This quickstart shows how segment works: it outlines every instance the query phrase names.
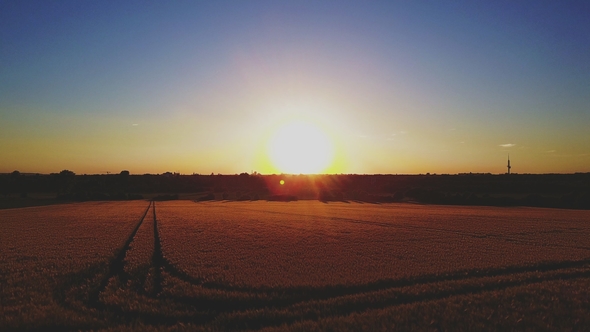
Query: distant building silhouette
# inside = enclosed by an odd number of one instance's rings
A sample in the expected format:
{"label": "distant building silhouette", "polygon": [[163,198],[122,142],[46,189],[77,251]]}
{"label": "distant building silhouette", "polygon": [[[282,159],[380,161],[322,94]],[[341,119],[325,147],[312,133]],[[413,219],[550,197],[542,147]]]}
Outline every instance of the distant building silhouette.
{"label": "distant building silhouette", "polygon": [[511,168],[509,156],[509,153],[508,155],[507,170],[507,174],[510,174]]}

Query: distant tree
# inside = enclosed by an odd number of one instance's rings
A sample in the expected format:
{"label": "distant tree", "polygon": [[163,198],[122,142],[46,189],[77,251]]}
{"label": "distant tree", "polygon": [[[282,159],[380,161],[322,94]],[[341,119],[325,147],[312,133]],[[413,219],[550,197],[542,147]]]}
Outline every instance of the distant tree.
{"label": "distant tree", "polygon": [[128,170],[125,170],[121,171],[118,178],[118,182],[121,187],[119,189],[125,192],[128,190],[129,178],[129,174],[130,174]]}
{"label": "distant tree", "polygon": [[67,170],[62,170],[58,175],[58,179],[59,187],[58,192],[64,194],[73,194],[76,180],[74,172]]}
{"label": "distant tree", "polygon": [[59,174],[60,176],[65,177],[71,177],[75,176],[75,173],[69,170],[62,170]]}
{"label": "distant tree", "polygon": [[10,174],[14,177],[18,177],[20,176],[20,172],[17,170],[14,171]]}

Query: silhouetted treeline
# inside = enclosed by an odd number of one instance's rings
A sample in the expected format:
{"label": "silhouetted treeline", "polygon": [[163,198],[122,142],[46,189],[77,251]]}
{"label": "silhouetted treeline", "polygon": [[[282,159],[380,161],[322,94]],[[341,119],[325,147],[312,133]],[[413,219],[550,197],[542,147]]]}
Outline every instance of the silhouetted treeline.
{"label": "silhouetted treeline", "polygon": [[170,173],[159,175],[130,175],[127,171],[110,175],[75,175],[72,171],[65,170],[59,173],[47,175],[24,175],[17,172],[0,175],[0,195],[15,197],[26,197],[31,193],[48,193],[57,198],[80,201],[95,200],[141,199],[145,194],[157,199],[178,199],[178,194],[199,193],[197,200],[256,200],[260,199],[286,201],[301,199],[317,199],[325,202],[336,201],[357,201],[378,203],[406,201],[439,204],[512,206],[520,205],[529,206],[590,209],[590,173],[562,174],[520,174],[502,175],[480,174],[440,175],[264,175],[243,173],[238,175],[182,175]]}

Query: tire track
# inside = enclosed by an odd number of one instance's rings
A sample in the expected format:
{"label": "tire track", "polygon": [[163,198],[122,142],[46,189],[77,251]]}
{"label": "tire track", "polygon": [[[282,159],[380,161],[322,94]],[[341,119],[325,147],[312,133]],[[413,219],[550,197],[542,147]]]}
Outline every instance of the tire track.
{"label": "tire track", "polygon": [[[439,291],[401,299],[389,300],[382,302],[382,306],[387,306],[433,300],[470,293],[479,293],[553,280],[565,280],[575,278],[590,277],[590,258],[573,261],[543,262],[535,264],[494,268],[453,271],[445,274],[436,274],[424,275],[400,279],[381,280],[361,285],[338,285],[321,287],[261,288],[238,286],[233,286],[220,282],[204,281],[200,278],[192,276],[175,266],[162,256],[162,268],[172,276],[192,285],[210,289],[247,294],[258,294],[254,300],[229,300],[225,302],[210,301],[204,304],[202,299],[193,299],[189,297],[169,297],[175,301],[184,303],[199,308],[210,308],[220,314],[239,311],[274,308],[286,308],[314,301],[327,301],[335,299],[403,288],[414,287],[418,288],[436,284],[449,284],[463,282],[477,284],[455,291]],[[475,281],[493,278],[503,281],[484,284]],[[528,277],[522,277],[522,275],[531,273],[536,275]],[[570,271],[573,269],[582,269],[582,271]],[[367,309],[374,308],[372,303]],[[158,245],[159,251],[162,246]]]}
{"label": "tire track", "polygon": [[147,207],[136,226],[133,230],[121,249],[120,249],[115,257],[111,261],[109,265],[108,272],[102,280],[99,286],[93,291],[89,295],[88,301],[90,306],[93,307],[98,308],[102,307],[99,300],[100,293],[103,292],[108,285],[110,279],[115,276],[120,275],[124,273],[124,260],[131,243],[133,240],[138,230],[142,224],[153,202],[150,202]]}
{"label": "tire track", "polygon": [[152,257],[152,263],[154,271],[154,276],[153,278],[154,282],[154,286],[152,296],[156,297],[162,290],[162,270],[165,264],[165,260],[161,248],[161,243],[160,239],[155,206],[156,206],[155,202],[152,202],[153,221],[154,237],[154,251]]}
{"label": "tire track", "polygon": [[302,301],[325,299],[405,287],[411,287],[444,282],[453,282],[486,278],[499,278],[528,273],[558,273],[565,270],[580,268],[590,270],[590,258],[586,260],[553,262],[522,266],[515,266],[496,268],[453,271],[445,274],[430,274],[398,279],[385,279],[361,285],[340,285],[317,287],[307,286],[287,288],[261,288],[234,286],[216,282],[204,282],[200,279],[191,276],[166,262],[166,271],[171,275],[194,286],[199,286],[215,290],[267,295],[280,294],[295,297]]}
{"label": "tire track", "polygon": [[[163,267],[171,275],[183,281],[193,285],[216,290],[270,295],[278,293],[299,298],[299,301],[304,301],[330,298],[357,294],[393,288],[421,285],[440,282],[464,280],[486,277],[500,277],[529,272],[538,272],[542,273],[580,267],[590,264],[590,257],[581,260],[544,262],[533,264],[491,268],[464,270],[454,271],[442,274],[429,274],[399,279],[386,279],[359,285],[342,285],[326,286],[320,288],[309,286],[286,288],[259,288],[244,286],[232,286],[221,282],[211,281],[205,281],[201,278],[193,276],[181,270],[163,257]],[[358,220],[337,217],[333,218],[312,215],[271,211],[263,211],[232,206],[233,209],[281,214],[287,214],[325,219],[340,220],[352,223],[404,228],[450,233],[478,237],[482,236],[474,233],[447,230],[435,228],[406,225],[394,225],[386,223]]]}
{"label": "tire track", "polygon": [[[277,289],[266,299],[257,297],[246,299],[233,298],[203,300],[197,298],[168,296],[167,298],[177,303],[182,303],[198,310],[207,310],[207,314],[196,317],[186,316],[177,316],[176,322],[202,324],[218,321],[223,322],[223,329],[234,330],[255,329],[286,324],[309,319],[308,312],[316,310],[329,312],[330,317],[343,316],[369,310],[444,299],[458,296],[506,290],[516,287],[561,280],[569,280],[583,278],[590,278],[590,261],[581,266],[571,267],[566,264],[555,269],[543,271],[525,269],[524,271],[512,270],[508,273],[488,276],[485,271],[478,271],[472,275],[468,274],[464,278],[423,280],[395,280],[394,284],[380,285],[385,287],[350,289],[344,292],[338,289],[327,290],[315,289],[298,297],[289,297],[291,294],[283,289]],[[175,322],[172,318],[164,315],[158,322]]]}
{"label": "tire track", "polygon": [[[411,287],[381,297],[377,291],[321,300],[314,300],[294,304],[290,306],[266,308],[270,310],[258,310],[254,308],[238,313],[237,318],[235,312],[219,316],[219,320],[223,325],[223,329],[234,330],[244,330],[259,329],[267,327],[291,325],[296,322],[307,321],[314,321],[330,317],[341,317],[356,313],[362,313],[366,311],[447,299],[455,297],[482,294],[489,292],[502,291],[517,287],[539,284],[547,282],[585,278],[590,278],[590,267],[586,265],[584,269],[546,275],[516,276],[515,280],[496,280],[488,277],[482,284],[477,277],[465,285],[460,284],[444,283],[440,285],[433,285],[432,289],[420,292],[420,286],[413,292]],[[328,312],[328,315],[318,315],[317,312]]]}
{"label": "tire track", "polygon": [[164,271],[177,278],[190,284],[200,286],[204,284],[204,280],[200,278],[196,278],[190,275],[179,269],[171,263],[168,259],[164,257],[161,247],[161,242],[159,234],[159,230],[155,207],[155,201],[153,207],[154,236],[155,241],[154,246],[154,251],[152,261],[154,266],[157,267],[160,272],[158,277],[160,282],[159,291],[161,291],[161,272]]}
{"label": "tire track", "polygon": [[[190,275],[172,264],[163,254],[155,203],[151,201],[139,222],[117,255],[110,263],[108,272],[101,282],[99,287],[90,295],[89,305],[99,310],[99,315],[106,315],[123,324],[130,319],[142,321],[152,326],[173,325],[179,323],[207,324],[228,318],[226,329],[247,329],[281,325],[310,319],[300,310],[310,310],[319,304],[332,307],[329,316],[334,317],[368,310],[443,299],[462,295],[483,293],[554,280],[565,280],[590,277],[590,258],[584,260],[541,263],[532,265],[473,270],[456,271],[447,274],[425,275],[402,279],[383,280],[361,285],[338,285],[322,287],[264,288],[233,286],[218,282],[210,282]],[[190,311],[198,314],[149,313],[142,310],[130,312],[119,306],[102,303],[99,299],[100,294],[108,287],[110,278],[123,275],[125,255],[151,207],[153,216],[154,247],[151,262],[153,272],[153,291],[146,295],[153,299],[166,301],[184,305]],[[238,292],[254,296],[242,298],[229,296],[222,300],[162,295],[163,272],[194,286],[230,292]],[[288,317],[267,319],[266,314],[282,316],[286,311]],[[390,294],[375,300],[374,296],[381,293]]]}

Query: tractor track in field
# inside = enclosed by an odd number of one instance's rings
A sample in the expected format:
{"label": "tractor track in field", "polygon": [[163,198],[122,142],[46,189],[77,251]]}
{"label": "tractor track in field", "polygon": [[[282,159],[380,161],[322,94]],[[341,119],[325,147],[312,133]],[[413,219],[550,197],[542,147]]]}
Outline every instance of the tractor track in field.
{"label": "tractor track in field", "polygon": [[161,245],[155,207],[155,202],[152,202],[153,221],[154,243],[154,249],[152,257],[152,265],[154,269],[154,286],[152,296],[157,296],[162,290],[162,268],[166,265],[167,261],[163,256]]}
{"label": "tractor track in field", "polygon": [[[360,285],[339,285],[320,287],[263,288],[234,286],[219,282],[213,282],[191,275],[168,261],[162,250],[155,202],[151,201],[127,239],[114,258],[109,262],[107,272],[96,287],[87,294],[87,306],[95,310],[102,319],[109,319],[120,324],[138,320],[150,325],[173,325],[179,323],[207,324],[222,316],[241,312],[262,315],[266,312],[300,312],[302,307],[327,305],[332,307],[329,316],[344,316],[352,313],[416,303],[440,300],[464,295],[506,290],[511,288],[552,281],[590,278],[590,257],[583,260],[539,263],[531,265],[457,271],[445,274],[424,275],[400,279],[382,280]],[[150,264],[153,274],[149,277],[153,285],[151,292],[142,295],[157,303],[173,303],[185,307],[189,313],[174,314],[140,310],[129,310],[115,304],[101,302],[101,294],[109,289],[109,282],[115,277],[125,281],[125,258],[143,222],[149,222],[153,228],[154,241]],[[247,294],[244,298],[208,299],[172,295],[162,292],[164,283],[163,272],[193,286],[222,291]],[[302,313],[294,318],[276,319],[229,323],[228,329],[248,329],[282,325],[311,319]],[[79,273],[79,278],[94,279],[103,274],[97,269]],[[378,226],[397,227],[397,225],[375,222],[366,222]],[[327,219],[359,223],[351,218],[329,218]],[[63,297],[59,295],[61,304],[74,309]],[[418,226],[410,226],[411,229],[425,229]],[[151,208],[152,218],[146,219]]]}
{"label": "tractor track in field", "polygon": [[[512,288],[541,284],[546,282],[570,280],[585,278],[590,278],[590,267],[586,267],[585,270],[561,273],[550,276],[533,276],[517,280],[503,280],[499,282],[489,281],[485,284],[477,284],[477,280],[468,279],[465,281],[475,281],[471,284],[446,288],[447,284],[440,285],[442,289],[434,289],[419,293],[412,293],[410,288],[408,293],[404,293],[403,287],[397,295],[394,291],[392,295],[375,299],[380,296],[378,292],[359,293],[323,299],[304,301],[285,306],[272,307],[269,313],[263,313],[256,317],[259,308],[253,308],[243,316],[249,316],[245,321],[230,322],[223,327],[233,330],[247,330],[283,326],[303,321],[316,321],[330,317],[343,317],[353,314],[357,314],[372,310],[376,310],[449,299],[464,296],[483,294],[490,292],[506,291]],[[317,308],[328,311],[329,315],[314,315],[313,310]],[[286,313],[284,320],[277,319],[275,315],[280,315],[285,312],[295,312],[294,316]],[[397,288],[385,288],[380,291],[392,291]],[[305,308],[306,304],[310,308]],[[269,319],[263,315],[268,315]]]}
{"label": "tractor track in field", "polygon": [[[369,304],[360,311],[376,308],[443,299],[448,297],[506,289],[531,284],[557,280],[565,280],[590,277],[590,258],[576,261],[545,262],[531,265],[458,271],[446,274],[426,275],[402,279],[383,280],[361,285],[317,287],[269,288],[260,288],[233,286],[223,283],[209,281],[205,282],[200,278],[192,276],[173,265],[159,253],[162,260],[162,269],[172,276],[192,285],[215,290],[270,295],[281,293],[288,298],[264,300],[260,299],[252,301],[218,303],[214,301],[203,303],[201,299],[179,298],[174,298],[175,300],[204,309],[211,309],[219,313],[270,308],[286,308],[308,302],[323,301],[377,292],[394,290],[399,288],[418,287],[442,283],[471,283],[469,286],[454,290],[436,291],[425,294],[411,295],[389,299],[376,303]],[[478,281],[495,277],[499,282],[482,283]],[[154,224],[157,232],[157,219]]]}
{"label": "tractor track in field", "polygon": [[[223,283],[205,282],[191,276],[180,270],[173,268],[174,272],[167,270],[171,275],[193,285],[218,290],[254,294],[274,295],[279,293],[292,298],[291,304],[309,301],[324,300],[332,298],[362,294],[407,287],[419,287],[432,284],[480,280],[494,278],[506,280],[491,287],[480,287],[482,291],[494,289],[500,286],[511,287],[529,283],[535,283],[554,280],[565,280],[584,277],[590,277],[590,259],[575,261],[563,261],[523,266],[457,271],[445,274],[436,274],[397,279],[382,280],[360,285],[341,285],[317,287],[262,288],[231,286]],[[534,275],[524,277],[517,281],[509,280],[515,276],[521,276],[527,274]],[[278,303],[267,303],[275,307]],[[478,286],[471,290],[476,292]]]}
{"label": "tractor track in field", "polygon": [[154,204],[151,201],[135,227],[126,241],[115,257],[110,262],[107,274],[105,275],[97,289],[90,293],[88,301],[89,301],[90,306],[97,308],[101,306],[99,299],[100,293],[103,292],[108,285],[110,279],[115,276],[123,274],[124,270],[124,260],[126,255],[130,248],[130,245],[135,237],[137,232],[142,224],[150,208]]}

